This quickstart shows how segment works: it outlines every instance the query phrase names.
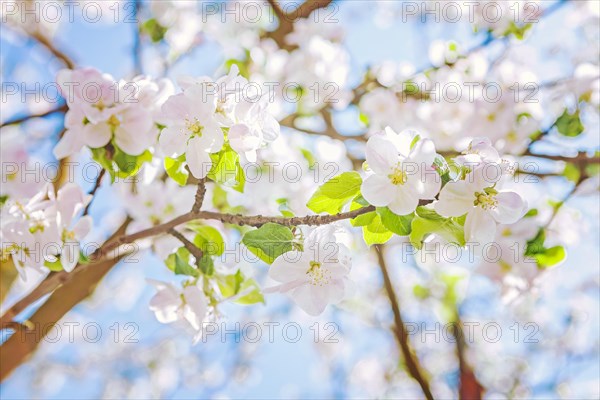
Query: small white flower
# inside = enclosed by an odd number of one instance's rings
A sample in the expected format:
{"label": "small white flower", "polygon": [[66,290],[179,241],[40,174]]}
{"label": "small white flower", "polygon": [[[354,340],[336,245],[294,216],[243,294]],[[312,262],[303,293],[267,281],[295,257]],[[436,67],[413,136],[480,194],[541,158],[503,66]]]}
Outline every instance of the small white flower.
{"label": "small white flower", "polygon": [[436,155],[435,148],[433,142],[427,139],[419,140],[411,147],[413,139],[409,133],[405,132],[398,134],[388,127],[385,131],[385,135],[377,135],[370,138],[367,144],[366,153],[366,160],[369,167],[374,173],[366,178],[361,187],[361,192],[364,198],[371,204],[378,207],[388,206],[391,211],[399,215],[407,215],[414,211],[418,205],[420,199],[433,199],[439,191],[441,184],[441,179],[432,166]]}
{"label": "small white flower", "polygon": [[288,293],[298,306],[311,315],[319,315],[324,311],[327,305],[339,303],[344,297],[348,289],[350,282],[347,277],[351,267],[351,261],[348,255],[349,251],[343,244],[336,242],[334,226],[326,226],[315,229],[304,242],[304,251],[293,250],[278,257],[271,266],[269,272],[269,277],[281,283],[281,284],[266,290],[265,292],[277,292]]}
{"label": "small white flower", "polygon": [[191,85],[181,93],[169,98],[163,106],[162,110],[165,118],[169,120],[167,127],[163,129],[159,138],[159,142],[165,154],[170,157],[177,157],[185,152],[187,163],[193,176],[200,179],[206,177],[212,163],[209,153],[217,152],[222,148],[224,141],[224,134],[215,116],[216,106],[216,99],[214,95],[206,91],[203,85]]}
{"label": "small white flower", "polygon": [[202,330],[202,322],[206,319],[208,308],[208,302],[204,293],[197,285],[193,284],[188,285],[181,289],[177,289],[172,284],[154,280],[148,279],[148,282],[156,288],[157,292],[150,302],[149,309],[154,312],[158,321],[165,324],[176,322],[186,322],[196,333],[194,343],[198,341],[201,336]]}
{"label": "small white flower", "polygon": [[245,155],[246,159],[251,162],[256,162],[256,151],[267,142],[272,142],[279,136],[280,130],[279,123],[266,110],[267,105],[266,98],[264,98],[259,101],[252,102],[247,100],[239,103],[236,107],[235,111],[236,123],[230,127],[228,137],[232,148],[237,152]]}
{"label": "small white flower", "polygon": [[519,220],[524,214],[527,207],[526,203],[517,192],[509,191],[497,191],[486,179],[482,179],[486,164],[484,163],[466,176],[465,180],[447,183],[441,191],[439,197],[439,201],[435,202],[434,207],[439,214],[446,217],[458,217],[466,214],[465,229],[465,239],[469,242],[476,242],[484,244],[492,242],[495,236],[497,223],[504,224],[512,224]]}
{"label": "small white flower", "polygon": [[455,159],[459,164],[469,166],[475,166],[483,162],[499,163],[501,160],[499,153],[493,146],[489,138],[485,137],[476,137],[478,138],[473,138],[468,147],[461,155],[455,158]]}
{"label": "small white flower", "polygon": [[56,222],[62,242],[60,258],[64,271],[71,272],[77,264],[79,260],[80,242],[89,232],[92,226],[92,218],[89,216],[84,216],[75,222],[74,220],[78,213],[82,211],[87,204],[91,201],[91,196],[85,194],[80,187],[75,184],[67,184],[58,191],[56,199]]}

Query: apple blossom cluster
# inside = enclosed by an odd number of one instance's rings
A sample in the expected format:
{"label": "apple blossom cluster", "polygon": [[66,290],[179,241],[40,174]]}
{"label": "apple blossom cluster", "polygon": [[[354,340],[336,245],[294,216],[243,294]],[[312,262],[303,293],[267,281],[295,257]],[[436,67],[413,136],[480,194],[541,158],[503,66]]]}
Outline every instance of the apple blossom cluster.
{"label": "apple blossom cluster", "polygon": [[22,278],[26,280],[28,268],[39,271],[46,269],[72,271],[80,260],[80,243],[89,232],[92,226],[92,220],[90,216],[81,216],[82,212],[91,199],[90,195],[85,194],[80,187],[74,184],[68,184],[64,186],[55,193],[53,186],[48,184],[32,198],[21,200],[8,200],[2,207],[1,237],[2,247],[2,260],[11,257],[17,270]]}
{"label": "apple blossom cluster", "polygon": [[[389,62],[376,66],[373,71],[377,86],[360,98],[359,106],[370,131],[377,131],[387,126],[398,130],[408,126],[418,129],[434,141],[439,150],[454,151],[464,148],[469,142],[464,132],[484,132],[497,148],[506,153],[520,153],[526,149],[530,139],[543,129],[542,121],[544,114],[543,105],[540,100],[539,87],[531,83],[538,80],[535,72],[518,62],[519,54],[508,54],[506,59],[495,71],[487,59],[477,54],[464,58],[460,57],[462,50],[453,42],[434,42],[431,47],[431,58],[434,68],[415,74],[413,65]],[[564,105],[560,104],[561,110],[557,112],[555,118],[559,117]],[[440,58],[448,48],[453,49]]]}
{"label": "apple blossom cluster", "polygon": [[92,68],[73,70],[61,70],[57,76],[57,81],[69,108],[65,118],[66,131],[54,150],[55,156],[60,159],[74,155],[84,147],[95,149],[104,148],[110,145],[112,154],[119,151],[132,156],[138,156],[154,145],[159,133],[159,114],[161,105],[174,90],[169,80],[162,79],[155,82],[145,77],[138,77],[128,83],[124,80],[116,81],[109,74],[103,74]]}
{"label": "apple blossom cluster", "polygon": [[268,98],[260,95],[254,97],[247,94],[248,80],[239,75],[239,68],[233,64],[228,75],[213,82],[210,78],[204,77],[194,79],[190,78],[182,79],[180,83],[184,92],[168,98],[163,107],[163,114],[165,127],[159,137],[160,148],[165,155],[173,159],[184,158],[193,176],[200,179],[206,177],[212,166],[210,154],[219,152],[225,144],[252,162],[256,161],[256,151],[279,136],[279,123],[267,112]]}

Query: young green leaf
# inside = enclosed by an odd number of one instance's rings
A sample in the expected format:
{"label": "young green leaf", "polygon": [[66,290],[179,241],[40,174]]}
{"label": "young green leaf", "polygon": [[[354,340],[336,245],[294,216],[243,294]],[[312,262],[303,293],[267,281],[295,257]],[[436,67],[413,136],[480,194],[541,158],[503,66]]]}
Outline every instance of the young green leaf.
{"label": "young green leaf", "polygon": [[184,186],[187,182],[189,176],[189,172],[185,167],[185,154],[173,159],[165,156],[164,163],[164,167],[166,171],[168,176],[171,178],[181,186]]}
{"label": "young green leaf", "polygon": [[267,263],[270,264],[280,255],[293,249],[294,236],[290,229],[281,225],[273,223],[268,223],[255,230],[248,231],[242,238],[242,243],[254,254]]}
{"label": "young green leaf", "polygon": [[239,160],[239,156],[229,145],[225,145],[220,152],[210,155],[213,165],[207,176],[216,183],[221,183],[234,189],[239,192],[243,192],[245,184],[245,174]]}
{"label": "young green leaf", "polygon": [[584,127],[579,117],[580,111],[576,110],[573,114],[570,114],[566,108],[562,115],[556,120],[555,125],[559,133],[565,136],[570,137],[575,137],[580,135],[584,131]]}
{"label": "young green leaf", "polygon": [[225,243],[220,231],[211,226],[194,224],[188,224],[188,228],[197,233],[193,241],[196,246],[201,249],[204,254],[211,255],[222,255],[225,249]]}
{"label": "young green leaf", "polygon": [[363,238],[365,242],[369,247],[374,244],[382,244],[388,241],[394,234],[386,228],[382,222],[379,214],[375,213],[372,221],[367,225],[363,227]]}
{"label": "young green leaf", "polygon": [[388,207],[377,207],[377,213],[380,217],[383,224],[387,229],[396,234],[400,236],[405,236],[411,234],[411,223],[414,217],[414,213],[407,215],[401,216],[394,213],[390,211]]}
{"label": "young green leaf", "polygon": [[359,193],[362,179],[357,172],[344,172],[320,186],[307,203],[307,207],[316,213],[320,213],[325,212],[329,214],[336,214],[342,211],[343,206]]}

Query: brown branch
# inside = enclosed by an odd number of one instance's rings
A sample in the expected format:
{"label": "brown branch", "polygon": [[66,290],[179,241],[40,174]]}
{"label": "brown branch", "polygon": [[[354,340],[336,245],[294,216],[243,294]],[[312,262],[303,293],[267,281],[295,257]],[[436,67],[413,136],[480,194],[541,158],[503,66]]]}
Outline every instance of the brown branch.
{"label": "brown branch", "polygon": [[49,52],[64,63],[67,68],[71,69],[75,69],[75,64],[73,60],[65,53],[59,49],[45,36],[38,32],[29,32],[30,36],[45,47]]}
{"label": "brown branch", "polygon": [[101,263],[95,264],[93,268],[87,268],[71,273],[73,277],[53,293],[50,297],[27,321],[28,329],[15,332],[0,348],[0,381],[4,380],[11,372],[25,361],[37,348],[54,325],[61,319],[77,304],[93,293],[97,284],[119,260],[118,258],[113,260],[107,260]]}
{"label": "brown branch", "polygon": [[275,0],[269,0],[269,3],[278,19],[279,23],[278,27],[273,31],[266,33],[266,36],[274,40],[282,50],[283,49],[290,51],[296,47],[286,43],[285,38],[288,34],[292,32],[294,27],[294,22],[300,19],[305,19],[309,17],[311,13],[318,9],[327,7],[333,0],[308,0],[301,4],[298,8],[293,11],[286,13],[280,8],[279,3]]}
{"label": "brown branch", "polygon": [[566,156],[556,155],[537,154],[527,150],[522,156],[528,156],[550,160],[555,161],[560,161],[573,163],[577,165],[581,165],[586,166],[589,164],[600,164],[600,157],[594,156],[592,157],[588,156],[588,153],[583,151],[577,153],[575,156],[571,157]]}
{"label": "brown branch", "polygon": [[366,136],[362,134],[360,135],[343,135],[336,131],[329,128],[324,131],[317,131],[309,129],[298,127],[295,123],[297,116],[293,115],[282,119],[284,120],[279,121],[280,125],[285,126],[310,135],[327,136],[342,141],[355,140],[363,142],[366,142],[367,140]]}
{"label": "brown branch", "polygon": [[194,204],[192,208],[192,212],[196,213],[199,212],[202,206],[206,191],[206,189],[205,182],[206,182],[205,178],[199,180],[196,193],[195,196],[195,200]]}
{"label": "brown branch", "polygon": [[[224,214],[210,211],[190,212],[182,215],[170,221],[130,235],[123,234],[129,220],[100,248],[90,255],[91,264],[79,266],[75,270],[87,268],[105,261],[110,253],[122,246],[143,239],[170,232],[176,227],[187,222],[200,219],[209,220],[218,220],[225,223],[258,227],[270,222],[286,226],[309,225],[322,225],[346,219],[350,219],[375,210],[374,206],[369,206],[352,211],[331,215],[313,215],[302,217],[288,217],[247,216],[231,214]],[[73,272],[60,271],[51,273],[37,287],[7,310],[0,318],[0,323],[11,321],[25,309],[34,302],[67,282],[71,279]]]}
{"label": "brown branch", "polygon": [[394,316],[394,324],[392,330],[399,345],[408,372],[411,377],[418,382],[426,399],[431,400],[433,399],[429,384],[419,360],[409,342],[409,338],[401,314],[398,299],[388,271],[383,252],[383,245],[378,245],[375,247],[378,258],[378,263],[383,277],[385,289],[391,305]]}
{"label": "brown branch", "polygon": [[464,337],[462,326],[462,322],[457,312],[455,316],[455,322],[452,326],[451,333],[455,339],[456,347],[456,351],[459,363],[459,400],[478,400],[482,399],[485,389],[478,380],[472,369],[466,361],[465,353],[467,346]]}
{"label": "brown branch", "polygon": [[181,233],[174,229],[169,229],[169,233],[183,243],[185,248],[193,255],[197,263],[201,260],[203,256],[202,250],[198,248],[195,244],[190,241]]}
{"label": "brown branch", "polygon": [[55,113],[64,113],[69,109],[66,104],[55,108],[41,113],[28,115],[10,120],[8,120],[0,124],[0,128],[2,128],[11,125],[19,124],[27,121],[34,118],[40,118],[45,117],[51,115]]}
{"label": "brown branch", "polygon": [[[30,305],[44,296],[53,291],[72,278],[74,272],[87,267],[91,265],[95,265],[95,262],[87,265],[78,265],[75,270],[70,273],[64,271],[52,272],[34,289],[10,307],[0,318],[0,325],[10,322]],[[114,241],[119,236],[123,235],[130,221],[128,218],[107,241],[105,245],[108,245]]]}
{"label": "brown branch", "polygon": [[92,197],[90,201],[87,205],[84,210],[83,215],[88,215],[89,211],[89,209],[94,199],[94,197],[101,184],[103,178],[107,170],[103,169],[102,169],[98,176],[92,189],[89,193]]}

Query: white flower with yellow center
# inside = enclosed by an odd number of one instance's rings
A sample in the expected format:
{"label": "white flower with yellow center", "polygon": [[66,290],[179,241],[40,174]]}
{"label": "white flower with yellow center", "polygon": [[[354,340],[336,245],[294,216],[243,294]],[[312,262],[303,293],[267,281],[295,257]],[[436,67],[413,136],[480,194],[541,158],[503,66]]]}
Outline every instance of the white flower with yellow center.
{"label": "white flower with yellow center", "polygon": [[517,192],[509,191],[500,191],[496,189],[491,181],[485,179],[485,172],[487,164],[483,163],[467,175],[464,180],[447,183],[440,192],[439,199],[434,205],[435,210],[441,215],[447,217],[458,217],[466,214],[465,229],[465,239],[469,242],[475,242],[486,244],[494,241],[497,224],[511,224],[517,222],[524,214],[526,210],[526,203]]}
{"label": "white flower with yellow center", "polygon": [[347,279],[351,266],[351,261],[348,255],[349,251],[344,245],[336,241],[334,225],[316,228],[304,242],[303,251],[294,250],[283,254],[274,261],[269,270],[269,277],[281,284],[265,290],[265,292],[277,292],[288,293],[298,306],[311,315],[318,315],[322,313],[328,304],[334,304],[340,302],[344,297],[351,282]]}
{"label": "white flower with yellow center", "polygon": [[185,153],[188,166],[193,176],[200,179],[206,176],[212,164],[210,153],[218,152],[222,148],[224,141],[224,134],[216,118],[216,99],[214,95],[207,91],[203,85],[191,85],[181,93],[170,97],[163,106],[162,109],[167,126],[160,134],[159,141],[161,147],[166,156],[175,158]]}
{"label": "white flower with yellow center", "polygon": [[439,191],[441,184],[441,178],[433,168],[433,164],[436,154],[434,145],[431,140],[417,138],[405,131],[397,135],[389,126],[383,134],[379,134],[370,138],[366,147],[366,161],[369,168],[374,172],[365,179],[361,187],[361,192],[364,198],[371,204],[378,207],[387,206],[394,213],[400,215],[407,215],[415,210],[421,199],[432,199]]}

